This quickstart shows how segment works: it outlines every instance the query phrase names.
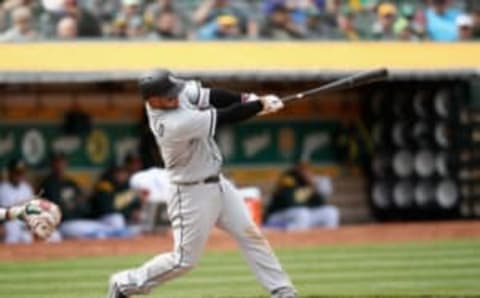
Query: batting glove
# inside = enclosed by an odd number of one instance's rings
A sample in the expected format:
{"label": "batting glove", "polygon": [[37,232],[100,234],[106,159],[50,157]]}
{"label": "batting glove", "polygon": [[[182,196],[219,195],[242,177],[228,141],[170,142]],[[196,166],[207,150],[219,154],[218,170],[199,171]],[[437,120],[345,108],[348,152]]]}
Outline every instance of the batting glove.
{"label": "batting glove", "polygon": [[257,94],[253,93],[243,93],[242,96],[242,102],[250,102],[260,100],[260,98]]}
{"label": "batting glove", "polygon": [[276,112],[280,110],[284,107],[284,104],[277,95],[267,95],[259,98],[263,105],[263,110],[258,114],[263,115],[268,114]]}

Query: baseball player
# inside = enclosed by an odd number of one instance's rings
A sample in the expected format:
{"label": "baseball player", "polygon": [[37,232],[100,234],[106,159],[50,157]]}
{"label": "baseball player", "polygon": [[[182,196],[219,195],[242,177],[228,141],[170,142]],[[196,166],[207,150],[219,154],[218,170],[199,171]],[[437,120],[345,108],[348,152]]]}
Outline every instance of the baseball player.
{"label": "baseball player", "polygon": [[110,277],[108,298],[124,298],[140,294],[147,294],[155,287],[167,281],[180,276],[193,269],[198,262],[210,232],[215,225],[232,235],[238,243],[247,262],[257,279],[273,298],[297,298],[296,292],[288,276],[281,266],[267,241],[253,221],[241,196],[232,183],[221,174],[222,157],[213,138],[218,126],[237,123],[261,114],[273,113],[283,108],[283,103],[277,96],[269,95],[260,97],[254,94],[238,94],[218,89],[203,88],[198,81],[183,81],[175,77],[168,70],[155,70],[141,77],[139,83],[141,95],[145,102],[150,127],[163,157],[170,182],[168,194],[168,210],[174,238],[174,248],[172,252],[159,255],[139,267],[117,273]]}

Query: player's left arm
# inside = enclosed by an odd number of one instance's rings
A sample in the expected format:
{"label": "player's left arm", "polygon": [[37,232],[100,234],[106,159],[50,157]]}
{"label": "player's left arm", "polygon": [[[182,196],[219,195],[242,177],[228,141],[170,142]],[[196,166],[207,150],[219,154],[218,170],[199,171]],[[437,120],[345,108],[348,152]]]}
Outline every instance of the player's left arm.
{"label": "player's left arm", "polygon": [[226,108],[232,105],[236,104],[249,102],[258,100],[260,98],[256,94],[250,93],[237,93],[232,91],[221,89],[210,89],[210,93],[209,100],[210,105],[218,109]]}
{"label": "player's left arm", "polygon": [[223,110],[235,107],[236,110],[243,109],[239,106],[246,106],[256,102],[256,103],[260,103],[261,107],[260,114],[267,114],[278,110],[283,108],[283,104],[278,96],[271,94],[260,96],[256,94],[252,93],[236,93],[231,91],[220,89],[211,89],[210,92],[209,101],[210,105],[219,110]]}
{"label": "player's left arm", "polygon": [[204,109],[209,107],[220,108],[225,108],[235,104],[248,102],[258,100],[259,96],[253,93],[240,93],[228,90],[216,88],[206,88],[202,87],[200,82],[196,81],[188,81],[185,88],[186,95],[189,101],[194,105],[201,109]]}

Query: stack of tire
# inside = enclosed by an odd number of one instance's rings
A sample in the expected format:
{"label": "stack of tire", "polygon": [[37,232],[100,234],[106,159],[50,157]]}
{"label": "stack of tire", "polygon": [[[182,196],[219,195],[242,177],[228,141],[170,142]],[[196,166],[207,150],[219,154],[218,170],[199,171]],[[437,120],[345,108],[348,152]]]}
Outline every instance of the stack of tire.
{"label": "stack of tire", "polygon": [[369,94],[365,102],[367,121],[370,128],[372,143],[372,151],[370,167],[367,171],[369,175],[369,198],[374,215],[381,220],[425,219],[452,218],[458,217],[461,198],[458,177],[458,149],[455,131],[459,125],[459,112],[455,89],[445,84],[407,84],[395,83]]}

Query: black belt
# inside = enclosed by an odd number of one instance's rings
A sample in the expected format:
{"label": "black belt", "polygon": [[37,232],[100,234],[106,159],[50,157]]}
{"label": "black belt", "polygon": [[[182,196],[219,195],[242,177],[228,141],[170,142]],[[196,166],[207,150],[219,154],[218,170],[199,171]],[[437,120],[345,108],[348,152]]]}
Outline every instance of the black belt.
{"label": "black belt", "polygon": [[217,175],[215,176],[211,176],[206,178],[202,180],[186,182],[172,182],[175,184],[183,186],[188,186],[192,185],[201,184],[217,183],[220,181],[220,177]]}

